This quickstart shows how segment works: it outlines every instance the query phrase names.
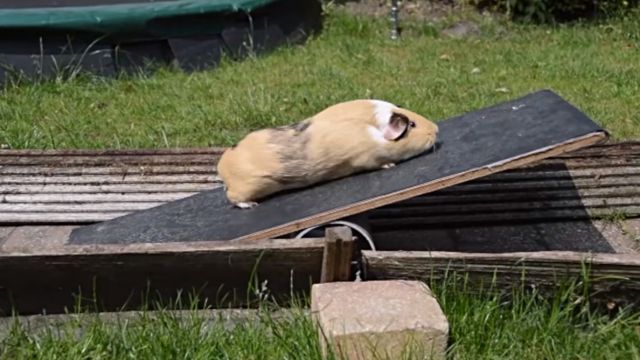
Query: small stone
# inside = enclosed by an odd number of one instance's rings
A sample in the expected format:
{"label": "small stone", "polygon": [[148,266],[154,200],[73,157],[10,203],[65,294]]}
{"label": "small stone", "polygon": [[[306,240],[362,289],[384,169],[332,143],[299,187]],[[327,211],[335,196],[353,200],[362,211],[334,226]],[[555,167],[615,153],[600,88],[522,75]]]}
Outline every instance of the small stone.
{"label": "small stone", "polygon": [[0,144],[0,149],[9,149],[12,147],[8,144]]}
{"label": "small stone", "polygon": [[481,33],[480,27],[476,23],[469,21],[463,20],[446,29],[442,31],[443,34],[454,38],[465,38],[473,36],[479,36]]}
{"label": "small stone", "polygon": [[508,93],[509,91],[509,89],[505,87],[501,87],[494,90],[497,92],[504,93]]}
{"label": "small stone", "polygon": [[476,67],[474,67],[471,71],[472,74],[477,74],[481,72],[480,68]]}
{"label": "small stone", "polygon": [[328,344],[337,356],[351,360],[359,359],[401,359],[410,354],[412,358],[444,359],[446,351],[449,327],[447,320],[438,303],[424,283],[417,281],[389,280],[385,281],[342,282],[314,284],[311,291],[311,309],[320,331],[320,339],[326,354]]}

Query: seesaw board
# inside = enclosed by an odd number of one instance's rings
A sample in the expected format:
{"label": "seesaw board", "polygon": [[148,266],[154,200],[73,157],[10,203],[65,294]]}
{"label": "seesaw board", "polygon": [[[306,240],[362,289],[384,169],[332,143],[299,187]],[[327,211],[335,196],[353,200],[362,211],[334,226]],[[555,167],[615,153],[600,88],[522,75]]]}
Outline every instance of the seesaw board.
{"label": "seesaw board", "polygon": [[252,240],[273,238],[363,212],[372,209],[451,186],[597,143],[607,137],[606,132],[580,111],[550,90],[543,90],[518,99],[468,113],[439,122],[440,131],[437,149],[399,164],[393,168],[360,174],[307,188],[278,195],[262,202],[256,208],[245,210],[234,208],[227,200],[221,188],[203,192],[190,197],[100,223],[77,228],[70,235],[68,244],[123,244],[168,242]]}

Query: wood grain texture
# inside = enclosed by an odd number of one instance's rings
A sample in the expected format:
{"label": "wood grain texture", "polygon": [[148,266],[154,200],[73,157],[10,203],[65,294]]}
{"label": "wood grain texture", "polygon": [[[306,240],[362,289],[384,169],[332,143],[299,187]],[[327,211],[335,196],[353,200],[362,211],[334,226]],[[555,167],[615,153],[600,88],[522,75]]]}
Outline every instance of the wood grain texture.
{"label": "wood grain texture", "polygon": [[[124,166],[87,166],[83,165],[61,167],[53,164],[41,166],[37,165],[31,166],[14,166],[10,165],[0,166],[0,175],[28,176],[34,175],[41,176],[76,176],[80,180],[80,176],[93,175],[118,175],[115,181],[119,181],[130,175],[163,174],[169,175],[200,174],[215,176],[216,172],[215,166],[197,165],[191,165],[188,163],[180,165],[158,165],[142,163],[138,166],[122,167]],[[114,165],[119,162],[118,155],[112,155]],[[160,153],[155,156],[160,157],[167,156]],[[2,157],[0,157],[0,165],[2,162]]]}
{"label": "wood grain texture", "polygon": [[322,265],[321,282],[347,281],[351,279],[351,262],[354,257],[355,241],[352,232],[350,228],[341,226],[336,228],[327,228],[326,233],[325,246]]}
{"label": "wood grain texture", "polygon": [[319,281],[324,241],[316,239],[297,241],[267,241],[235,246],[209,246],[203,243],[193,247],[187,247],[182,244],[161,244],[157,247],[136,246],[132,247],[112,246],[97,248],[67,246],[49,249],[49,254],[34,255],[16,254],[0,254],[0,315],[10,315],[13,308],[21,314],[48,313],[58,313],[74,309],[75,303],[80,303],[92,311],[113,311],[139,308],[156,300],[175,301],[180,293],[184,304],[189,304],[189,296],[197,294],[200,306],[206,305],[217,307],[253,305],[258,296],[272,296],[280,301],[286,301],[291,293],[302,294],[307,292],[311,283]]}
{"label": "wood grain texture", "polygon": [[120,184],[144,184],[148,183],[153,184],[196,183],[213,183],[220,180],[216,177],[208,174],[143,174],[103,175],[83,174],[82,176],[68,175],[56,175],[58,176],[44,175],[20,176],[3,174],[0,178],[0,184],[3,185],[35,184],[39,185],[62,184],[76,184],[80,185],[87,184],[93,184],[97,185],[104,184],[108,184],[116,182]]}
{"label": "wood grain texture", "polygon": [[0,156],[3,165],[20,166],[34,166],[32,165],[45,166],[53,164],[57,166],[84,166],[88,165],[93,166],[119,166],[124,167],[139,166],[142,164],[167,165],[179,165],[187,163],[201,165],[214,164],[218,155],[204,156],[201,154],[182,154],[170,156],[142,155],[121,155],[117,157],[118,163],[113,163],[114,155],[93,155],[71,156],[67,155],[49,156],[30,156],[6,154]]}
{"label": "wood grain texture", "polygon": [[92,150],[77,149],[65,150],[33,150],[29,149],[21,150],[8,150],[4,149],[0,150],[0,157],[13,157],[17,156],[26,157],[32,157],[51,158],[51,156],[74,157],[91,156],[89,157],[100,156],[142,156],[146,155],[159,156],[157,155],[170,156],[201,155],[213,155],[211,156],[221,155],[225,148],[199,148],[177,149],[114,149]]}
{"label": "wood grain texture", "polygon": [[378,252],[362,251],[366,271],[365,275],[367,279],[408,279],[441,280],[448,276],[455,274],[469,277],[469,288],[477,290],[479,286],[488,287],[494,279],[498,289],[506,291],[515,286],[529,285],[545,291],[550,291],[564,281],[569,280],[581,281],[587,273],[591,286],[591,294],[600,302],[634,306],[640,306],[640,254],[596,254],[569,252],[536,252],[489,254],[479,253],[439,252],[408,252],[386,251]]}

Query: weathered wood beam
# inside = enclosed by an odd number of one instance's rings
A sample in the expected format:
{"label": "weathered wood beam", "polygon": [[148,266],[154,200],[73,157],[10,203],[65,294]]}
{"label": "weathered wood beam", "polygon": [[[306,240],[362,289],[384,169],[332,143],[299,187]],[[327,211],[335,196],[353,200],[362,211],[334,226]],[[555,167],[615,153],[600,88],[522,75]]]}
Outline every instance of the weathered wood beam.
{"label": "weathered wood beam", "polygon": [[496,289],[507,290],[524,285],[533,286],[544,291],[553,289],[566,280],[580,281],[588,279],[592,295],[595,300],[609,304],[639,306],[640,302],[640,254],[596,254],[569,252],[564,252],[480,253],[392,251],[362,251],[366,279],[408,279],[441,280],[452,274],[467,276],[469,288],[477,290],[481,285],[486,288],[493,283]]}

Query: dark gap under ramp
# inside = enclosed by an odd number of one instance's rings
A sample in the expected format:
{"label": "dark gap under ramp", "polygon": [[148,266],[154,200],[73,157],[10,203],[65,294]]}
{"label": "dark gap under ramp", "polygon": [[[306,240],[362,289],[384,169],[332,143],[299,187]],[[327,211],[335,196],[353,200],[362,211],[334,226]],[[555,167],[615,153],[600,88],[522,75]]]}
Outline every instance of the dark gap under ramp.
{"label": "dark gap under ramp", "polygon": [[393,168],[360,174],[304,189],[281,194],[263,201],[256,208],[245,210],[234,208],[227,200],[221,187],[180,200],[104,222],[77,228],[70,235],[69,244],[116,244],[205,241],[250,240],[278,237],[309,227],[318,225],[468,181],[597,143],[607,137],[607,133],[584,114],[552,91],[544,90],[511,101],[468,113],[439,122],[440,136],[437,150],[398,164]]}

